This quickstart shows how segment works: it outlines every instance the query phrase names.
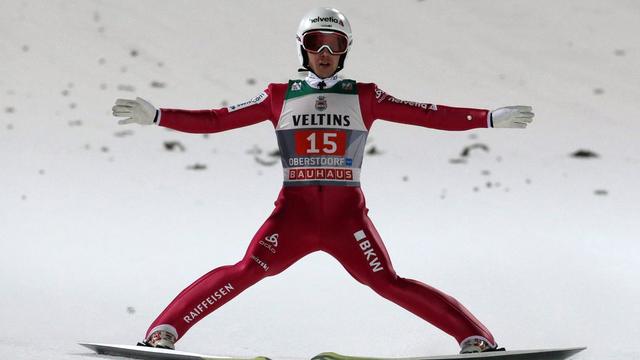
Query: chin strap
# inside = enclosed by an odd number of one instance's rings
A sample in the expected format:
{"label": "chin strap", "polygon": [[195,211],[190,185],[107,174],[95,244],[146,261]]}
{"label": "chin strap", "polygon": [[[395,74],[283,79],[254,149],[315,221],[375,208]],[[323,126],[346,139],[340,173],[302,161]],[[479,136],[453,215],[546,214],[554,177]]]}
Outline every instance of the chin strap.
{"label": "chin strap", "polygon": [[[308,72],[312,73],[318,77],[319,77],[314,71],[309,68],[307,68],[301,67],[300,69],[299,67],[297,71],[301,73]],[[338,73],[342,68],[339,67],[331,76],[328,77],[332,77]]]}

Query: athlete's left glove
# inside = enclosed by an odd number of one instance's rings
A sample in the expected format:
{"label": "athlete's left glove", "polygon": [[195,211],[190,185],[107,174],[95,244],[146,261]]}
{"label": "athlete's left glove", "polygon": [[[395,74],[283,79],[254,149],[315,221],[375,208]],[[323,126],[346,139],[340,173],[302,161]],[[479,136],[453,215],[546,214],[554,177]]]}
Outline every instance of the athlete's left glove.
{"label": "athlete's left glove", "polygon": [[123,125],[132,123],[136,123],[142,125],[150,125],[156,123],[159,111],[149,102],[139,97],[134,100],[124,99],[117,99],[115,104],[112,108],[113,115],[117,117],[126,117],[126,119],[119,120],[118,124]]}
{"label": "athlete's left glove", "polygon": [[507,106],[494,110],[489,113],[489,120],[492,127],[497,128],[526,128],[528,124],[533,121],[534,114],[532,111],[532,107],[528,106]]}

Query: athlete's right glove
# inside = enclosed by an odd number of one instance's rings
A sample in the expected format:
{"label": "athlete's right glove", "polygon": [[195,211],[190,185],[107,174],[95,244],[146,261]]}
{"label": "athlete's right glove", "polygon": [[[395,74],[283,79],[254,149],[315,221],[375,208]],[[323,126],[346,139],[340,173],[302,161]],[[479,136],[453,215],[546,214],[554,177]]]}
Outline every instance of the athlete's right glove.
{"label": "athlete's right glove", "polygon": [[534,114],[531,106],[507,106],[491,111],[489,115],[491,126],[495,128],[526,128],[528,124],[533,121]]}
{"label": "athlete's right glove", "polygon": [[139,97],[134,100],[124,99],[117,99],[115,104],[112,108],[113,115],[117,117],[126,117],[126,119],[119,120],[118,124],[123,125],[132,123],[136,123],[142,125],[149,125],[153,124],[157,121],[158,111],[151,103]]}

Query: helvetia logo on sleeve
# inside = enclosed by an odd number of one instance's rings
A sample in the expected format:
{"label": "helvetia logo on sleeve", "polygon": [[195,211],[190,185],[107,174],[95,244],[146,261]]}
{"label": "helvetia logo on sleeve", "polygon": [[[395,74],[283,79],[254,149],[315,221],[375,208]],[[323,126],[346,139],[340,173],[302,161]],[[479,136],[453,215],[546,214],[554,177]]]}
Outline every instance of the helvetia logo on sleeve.
{"label": "helvetia logo on sleeve", "polygon": [[267,93],[263,91],[260,94],[253,98],[247,101],[234,105],[232,105],[228,107],[228,111],[231,112],[245,108],[254,105],[258,104],[264,101],[268,97]]}

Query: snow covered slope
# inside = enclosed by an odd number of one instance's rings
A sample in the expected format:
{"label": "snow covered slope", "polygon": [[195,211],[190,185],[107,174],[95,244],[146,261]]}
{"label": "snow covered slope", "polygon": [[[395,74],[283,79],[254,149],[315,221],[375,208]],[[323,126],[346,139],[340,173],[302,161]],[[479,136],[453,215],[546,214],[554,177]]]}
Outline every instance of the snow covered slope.
{"label": "snow covered slope", "polygon": [[[277,146],[271,125],[266,123],[209,136],[182,134],[155,127],[119,126],[109,113],[115,98],[142,96],[159,107],[210,108],[240,102],[259,93],[269,82],[281,82],[297,75],[294,34],[300,17],[312,6],[336,5],[350,18],[356,40],[343,75],[374,83],[399,98],[442,104],[490,108],[518,104],[533,105],[537,118],[527,131],[486,129],[460,133],[442,132],[378,122],[371,131],[369,149],[376,148],[381,154],[366,156],[362,177],[371,217],[384,239],[399,275],[421,280],[454,295],[491,328],[500,344],[511,349],[588,345],[582,359],[638,359],[640,288],[635,280],[640,270],[640,191],[636,188],[640,173],[638,105],[640,101],[640,3],[636,1],[486,1],[345,1],[338,4],[315,1],[24,1],[4,0],[0,5],[0,355],[1,359],[80,359],[86,356],[78,341],[130,343],[140,340],[149,323],[182,288],[212,268],[239,260],[255,230],[269,214],[281,183],[281,166],[263,166]],[[457,352],[457,345],[449,337],[358,284],[330,256],[316,252],[279,276],[264,280],[202,322],[178,344],[181,349],[195,352],[246,355],[265,354],[277,359],[309,357],[324,350],[387,357]],[[581,149],[596,153],[597,157],[573,157]],[[460,155],[466,147],[472,148],[467,158]]]}

